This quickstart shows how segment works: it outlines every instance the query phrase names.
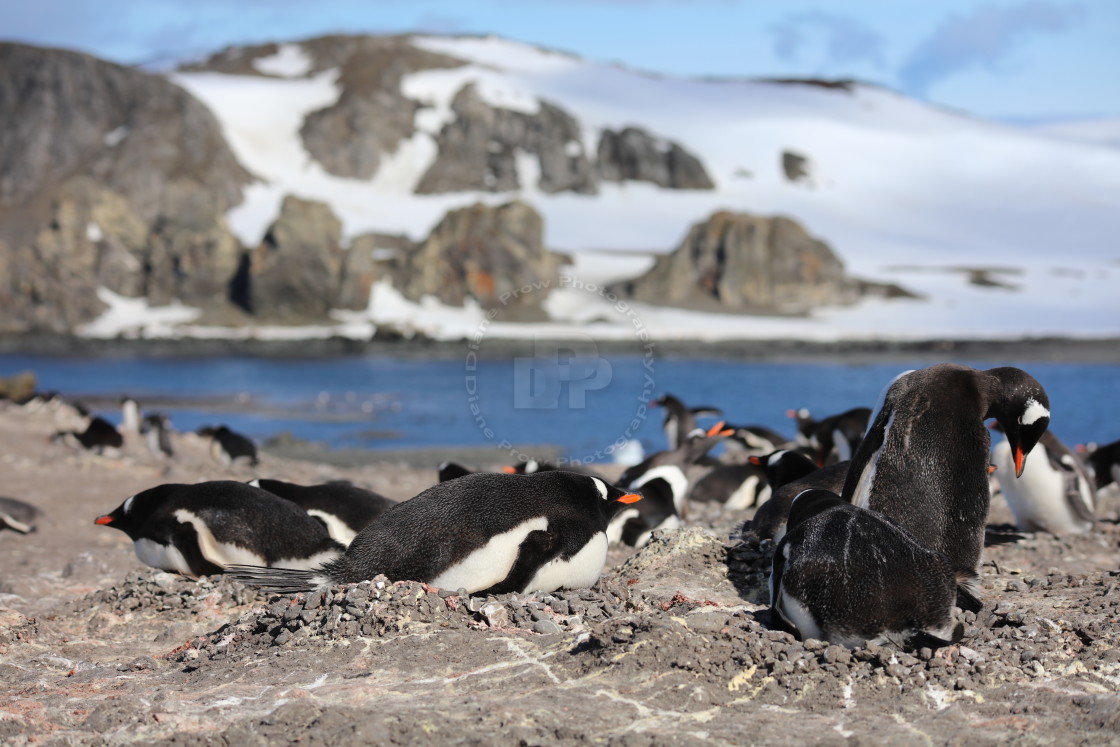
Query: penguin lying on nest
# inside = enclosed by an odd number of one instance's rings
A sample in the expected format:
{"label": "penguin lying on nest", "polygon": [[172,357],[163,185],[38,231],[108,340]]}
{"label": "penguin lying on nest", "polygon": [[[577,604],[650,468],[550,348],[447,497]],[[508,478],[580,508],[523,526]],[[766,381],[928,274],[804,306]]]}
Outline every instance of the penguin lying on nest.
{"label": "penguin lying on nest", "polygon": [[625,492],[597,478],[560,471],[550,471],[527,475],[475,473],[433,486],[413,498],[393,506],[359,533],[343,556],[307,571],[233,565],[228,571],[246,584],[284,593],[306,591],[338,584],[355,583],[383,574],[394,580],[414,580],[449,589],[465,588],[470,593],[494,594],[588,587],[597,581],[607,558],[607,523],[624,506],[642,499],[639,494]]}

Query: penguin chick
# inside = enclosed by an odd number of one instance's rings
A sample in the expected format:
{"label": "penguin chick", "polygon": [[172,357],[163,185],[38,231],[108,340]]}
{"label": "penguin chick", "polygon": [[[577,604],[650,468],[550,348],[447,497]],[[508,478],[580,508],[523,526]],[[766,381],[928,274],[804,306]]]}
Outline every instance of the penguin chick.
{"label": "penguin chick", "polygon": [[607,554],[606,527],[618,509],[641,499],[640,495],[625,492],[597,478],[557,470],[529,475],[477,473],[435,485],[411,499],[393,506],[359,533],[343,556],[310,571],[291,571],[242,566],[232,570],[241,581],[275,591],[296,592],[343,583],[355,583],[383,574],[394,580],[415,580],[450,589],[465,588],[469,593],[494,594],[516,591],[550,591],[560,588],[580,588],[593,585],[601,573]]}
{"label": "penguin chick", "polygon": [[164,484],[131,496],[110,513],[97,518],[94,523],[122,530],[132,539],[137,557],[147,565],[193,577],[221,572],[228,566],[239,562],[279,568],[309,568],[338,557],[346,548],[331,539],[323,525],[294,504],[258,488],[236,481],[214,481],[195,484]]}
{"label": "penguin chick", "polygon": [[347,482],[332,482],[318,485],[306,486],[275,480],[258,478],[247,483],[296,504],[314,518],[323,524],[332,538],[343,545],[348,545],[362,529],[396,502],[378,493],[355,486]]}
{"label": "penguin chick", "polygon": [[952,612],[956,595],[956,580],[945,554],[923,547],[917,539],[882,515],[849,504],[830,491],[810,489],[796,496],[790,511],[789,530],[775,548],[770,581],[771,608],[775,619],[801,639],[814,638],[853,648],[866,644],[890,642],[904,648],[945,646],[960,639],[964,627],[953,624]]}

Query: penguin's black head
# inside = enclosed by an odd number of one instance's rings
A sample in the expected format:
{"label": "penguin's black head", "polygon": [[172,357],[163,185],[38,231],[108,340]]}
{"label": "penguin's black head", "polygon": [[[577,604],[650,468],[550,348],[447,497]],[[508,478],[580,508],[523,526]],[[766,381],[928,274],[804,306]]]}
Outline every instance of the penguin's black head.
{"label": "penguin's black head", "polygon": [[579,481],[577,485],[572,485],[579,488],[580,495],[593,504],[604,520],[604,527],[625,505],[636,502],[642,499],[642,494],[635,492],[630,492],[609,484],[601,478],[573,473],[562,473]]}
{"label": "penguin's black head", "polygon": [[1046,431],[1050,421],[1050,404],[1046,392],[1038,381],[1021,369],[1010,367],[991,369],[988,373],[994,375],[1002,385],[1001,395],[993,403],[989,416],[995,417],[1002,427],[1012,450],[1017,478],[1022,474],[1026,456],[1030,453]]}
{"label": "penguin's black head", "polygon": [[141,492],[129,497],[119,506],[110,513],[97,517],[94,523],[100,525],[109,526],[123,531],[133,539],[137,538],[139,530],[151,516],[161,503],[162,497],[171,486],[167,485],[162,485]]}

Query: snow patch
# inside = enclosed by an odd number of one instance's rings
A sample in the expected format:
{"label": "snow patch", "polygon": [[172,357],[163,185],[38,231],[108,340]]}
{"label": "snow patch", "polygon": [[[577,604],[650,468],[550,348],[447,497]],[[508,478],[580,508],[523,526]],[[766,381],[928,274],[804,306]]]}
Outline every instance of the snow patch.
{"label": "snow patch", "polygon": [[117,294],[102,286],[97,289],[97,297],[109,307],[96,319],[78,328],[77,335],[84,337],[102,339],[121,337],[163,338],[175,336],[175,326],[195,320],[202,313],[199,309],[183,305],[177,302],[168,306],[152,307],[145,298],[132,298]]}
{"label": "snow patch", "polygon": [[280,44],[277,51],[274,55],[253,59],[252,62],[253,68],[266,75],[283,78],[297,78],[306,76],[311,70],[313,66],[313,60],[300,44]]}

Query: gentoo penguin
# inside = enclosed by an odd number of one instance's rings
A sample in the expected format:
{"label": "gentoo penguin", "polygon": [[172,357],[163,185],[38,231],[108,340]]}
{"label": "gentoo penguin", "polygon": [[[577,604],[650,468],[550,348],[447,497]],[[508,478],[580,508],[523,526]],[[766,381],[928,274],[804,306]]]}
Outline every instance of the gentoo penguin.
{"label": "gentoo penguin", "polygon": [[849,461],[859,445],[867,428],[871,413],[870,408],[858,407],[825,418],[815,423],[810,438],[810,444],[818,450],[819,458],[818,462],[821,466],[839,461]]}
{"label": "gentoo penguin", "polygon": [[842,497],[855,505],[882,513],[932,550],[943,552],[949,559],[958,584],[960,606],[978,610],[979,566],[990,499],[989,475],[990,439],[984,420],[994,417],[1000,422],[1011,445],[1016,476],[1021,475],[1026,457],[1048,427],[1050,416],[1048,395],[1035,379],[1019,368],[1003,367],[983,371],[948,363],[901,374],[884,389],[873,419],[848,471]]}
{"label": "gentoo penguin", "polygon": [[170,420],[166,415],[159,413],[153,413],[144,417],[139,432],[145,436],[149,450],[154,456],[161,456],[173,457],[174,453],[170,439]]}
{"label": "gentoo penguin", "polygon": [[1098,489],[1114,483],[1120,483],[1120,440],[1101,446],[1092,443],[1085,446],[1078,446],[1078,451],[1084,454],[1084,460],[1095,478]]}
{"label": "gentoo penguin", "polygon": [[655,453],[642,462],[624,471],[616,483],[630,490],[640,490],[643,497],[641,504],[621,511],[613,520],[608,528],[608,538],[611,544],[620,542],[635,547],[643,547],[649,540],[652,532],[659,529],[672,529],[680,526],[681,517],[687,513],[688,483],[687,468],[701,459],[712,447],[726,436],[726,429],[721,430],[723,423],[718,423],[707,432],[696,428],[678,449]]}
{"label": "gentoo penguin", "polygon": [[276,591],[296,592],[343,583],[355,583],[383,574],[394,580],[422,581],[445,589],[465,589],[471,593],[494,594],[518,591],[550,591],[560,588],[582,588],[596,583],[607,557],[606,527],[618,509],[641,499],[639,494],[626,493],[598,478],[561,471],[550,471],[527,475],[475,473],[431,487],[415,497],[392,507],[360,532],[343,556],[309,572],[242,567],[230,570],[242,581]]}
{"label": "gentoo penguin", "polygon": [[770,579],[771,614],[801,639],[815,638],[855,649],[869,641],[891,642],[906,648],[944,646],[959,640],[964,626],[953,624],[952,611],[956,595],[956,580],[946,555],[923,546],[914,536],[881,514],[847,503],[828,490],[809,489],[796,496],[790,509],[789,530],[775,548]]}
{"label": "gentoo penguin", "polygon": [[441,483],[449,480],[456,479],[465,475],[474,473],[474,471],[456,462],[448,461],[440,464],[437,469],[437,481]]}
{"label": "gentoo penguin", "polygon": [[42,515],[42,511],[36,507],[16,499],[4,497],[0,497],[0,530],[9,529],[21,534],[28,534],[36,531],[36,522]]}
{"label": "gentoo penguin", "polygon": [[813,418],[809,409],[805,408],[800,408],[796,410],[789,408],[786,412],[787,417],[795,420],[797,431],[795,438],[797,444],[804,446],[809,446],[811,437],[817,421]]}
{"label": "gentoo penguin", "polygon": [[141,409],[138,403],[134,398],[126,396],[122,398],[120,402],[122,414],[120,429],[121,433],[128,433],[134,435],[140,434],[141,430]]}
{"label": "gentoo penguin", "polygon": [[759,506],[753,517],[743,526],[742,533],[752,535],[760,539],[771,539],[775,542],[780,541],[785,533],[791,504],[797,495],[811,488],[823,489],[838,494],[842,491],[850,462],[841,462],[818,469],[814,459],[796,450],[786,449],[777,451],[763,458],[755,458],[765,470],[771,487],[771,497]]}
{"label": "gentoo penguin", "polygon": [[324,525],[332,538],[344,545],[349,545],[358,532],[396,502],[375,492],[358,487],[346,482],[331,482],[319,485],[307,486],[276,480],[258,478],[247,483],[295,503]]}
{"label": "gentoo penguin", "polygon": [[[1016,527],[1021,531],[1043,531],[1055,534],[1085,533],[1092,529],[1095,521],[1095,484],[1082,460],[1051,432],[1045,432],[1037,442],[1046,459],[1037,457],[1024,467],[1020,479],[1004,479],[1000,481],[1001,491],[1016,520]],[[992,459],[1000,475],[1010,476],[1014,469],[1012,447],[1004,438],[995,445]]]}
{"label": "gentoo penguin", "polygon": [[246,458],[251,466],[255,466],[259,463],[255,444],[248,437],[230,430],[225,424],[217,427],[206,426],[197,431],[198,435],[212,438],[211,447],[212,456],[227,465],[240,458]]}
{"label": "gentoo penguin", "polygon": [[726,425],[732,432],[726,442],[729,452],[738,451],[747,456],[759,456],[769,454],[781,448],[789,442],[788,438],[772,429],[759,425],[743,426]]}
{"label": "gentoo penguin", "polygon": [[745,464],[733,464],[716,466],[698,480],[688,493],[688,502],[722,504],[722,511],[740,511],[767,500],[770,496],[771,490],[765,471],[761,466],[749,462]]}
{"label": "gentoo penguin", "polygon": [[122,530],[133,540],[137,558],[150,566],[191,576],[219,573],[231,564],[248,564],[284,568],[310,568],[340,556],[346,548],[331,538],[322,524],[293,503],[258,488],[236,481],[214,481],[195,484],[164,484],[129,497],[115,510],[96,519],[94,523]]}
{"label": "gentoo penguin", "polygon": [[719,417],[722,413],[720,409],[708,406],[688,408],[681,400],[674,396],[666,393],[651,402],[652,405],[665,408],[666,412],[663,424],[663,429],[667,438],[669,451],[677,450],[696,428],[695,418],[706,416]]}
{"label": "gentoo penguin", "polygon": [[51,437],[52,441],[61,442],[73,447],[79,447],[100,454],[105,454],[110,450],[120,449],[123,445],[123,438],[120,432],[108,421],[98,416],[90,416],[86,428],[82,431],[58,431]]}

